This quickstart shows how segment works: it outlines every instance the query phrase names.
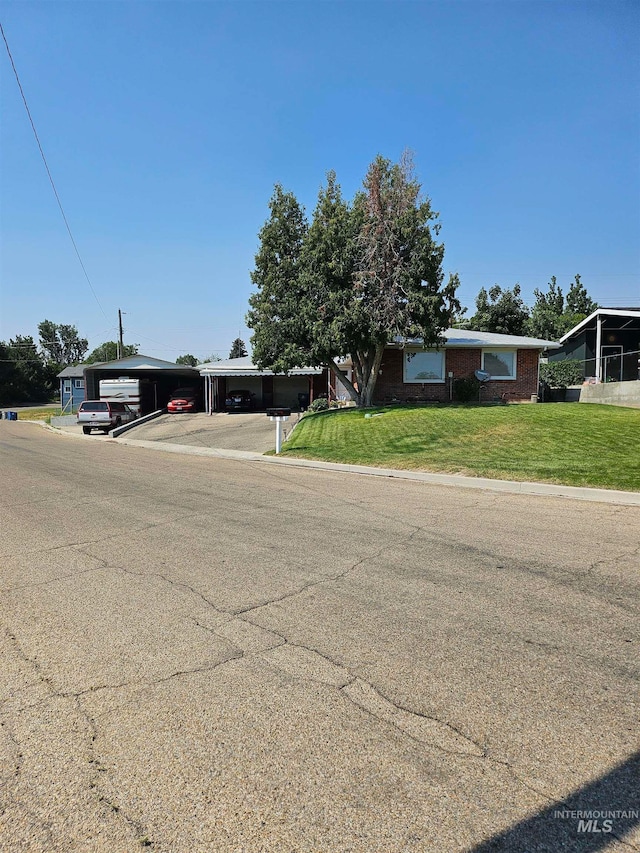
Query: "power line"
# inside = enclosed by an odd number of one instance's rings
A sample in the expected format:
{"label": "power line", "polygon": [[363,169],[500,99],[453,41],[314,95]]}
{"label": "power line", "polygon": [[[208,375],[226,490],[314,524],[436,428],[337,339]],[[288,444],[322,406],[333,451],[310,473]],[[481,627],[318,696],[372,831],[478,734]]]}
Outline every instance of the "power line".
{"label": "power line", "polygon": [[105,318],[109,319],[94,289],[89,277],[72,233],[52,176],[41,144],[36,129],[19,77],[1,22],[0,22],[0,29],[17,83],[41,156],[50,182],[58,205],[71,241],[87,282],[96,301]]}

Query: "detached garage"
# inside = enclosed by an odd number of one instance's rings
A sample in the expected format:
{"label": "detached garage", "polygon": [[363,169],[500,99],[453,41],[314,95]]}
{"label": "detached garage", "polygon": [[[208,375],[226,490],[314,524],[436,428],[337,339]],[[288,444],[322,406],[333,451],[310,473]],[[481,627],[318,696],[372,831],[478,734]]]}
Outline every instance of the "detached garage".
{"label": "detached garage", "polygon": [[196,368],[204,379],[205,402],[205,410],[210,413],[225,410],[225,401],[228,394],[235,391],[248,391],[251,395],[253,410],[259,410],[274,406],[281,406],[297,409],[301,406],[305,407],[319,396],[327,394],[327,369],[309,367],[292,369],[287,375],[257,368],[249,356],[245,357],[201,364]]}

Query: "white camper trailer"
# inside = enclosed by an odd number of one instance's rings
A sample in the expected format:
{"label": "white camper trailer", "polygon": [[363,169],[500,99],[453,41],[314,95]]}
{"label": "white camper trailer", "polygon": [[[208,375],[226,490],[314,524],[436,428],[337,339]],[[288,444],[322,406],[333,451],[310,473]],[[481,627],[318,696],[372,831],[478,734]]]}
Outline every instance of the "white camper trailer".
{"label": "white camper trailer", "polygon": [[152,411],[156,408],[154,397],[155,388],[149,380],[126,377],[100,380],[99,385],[100,399],[109,402],[122,402],[135,411],[137,417],[144,413]]}

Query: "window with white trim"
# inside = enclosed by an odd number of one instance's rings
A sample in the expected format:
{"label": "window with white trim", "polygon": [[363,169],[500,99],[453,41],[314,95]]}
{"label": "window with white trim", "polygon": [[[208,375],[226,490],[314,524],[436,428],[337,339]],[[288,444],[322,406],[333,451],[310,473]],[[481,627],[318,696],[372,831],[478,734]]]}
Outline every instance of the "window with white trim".
{"label": "window with white trim", "polygon": [[70,394],[72,385],[71,379],[64,379],[63,382],[63,393]]}
{"label": "window with white trim", "polygon": [[405,350],[403,361],[403,379],[405,383],[435,383],[444,381],[444,351],[430,350]]}
{"label": "window with white trim", "polygon": [[512,380],[516,379],[517,350],[482,350],[482,369],[490,374],[491,379],[500,380]]}
{"label": "window with white trim", "polygon": [[84,389],[85,385],[85,383],[84,379],[75,379],[74,382],[74,387],[77,389]]}

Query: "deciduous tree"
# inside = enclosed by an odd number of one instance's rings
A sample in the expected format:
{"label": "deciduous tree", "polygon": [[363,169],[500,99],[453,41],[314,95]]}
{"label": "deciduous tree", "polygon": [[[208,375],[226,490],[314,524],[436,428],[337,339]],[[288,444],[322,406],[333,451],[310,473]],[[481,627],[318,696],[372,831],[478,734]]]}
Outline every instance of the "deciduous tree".
{"label": "deciduous tree", "polygon": [[55,378],[45,365],[43,358],[36,345],[33,337],[18,335],[7,343],[0,343],[0,356],[2,360],[0,392],[0,400],[3,405],[28,402],[43,402],[49,398],[55,386]]}
{"label": "deciduous tree", "polygon": [[72,325],[58,324],[46,319],[38,325],[41,352],[43,352],[45,363],[56,366],[58,372],[66,366],[80,364],[88,348],[88,339],[80,338],[76,327]]}
{"label": "deciduous tree", "polygon": [[199,363],[197,358],[191,354],[185,354],[180,356],[176,360],[176,364],[181,365],[193,366],[194,367]]}
{"label": "deciduous tree", "polygon": [[[117,359],[118,344],[114,341],[108,341],[95,348],[85,359],[83,363],[91,363],[112,361]],[[122,359],[137,354],[139,346],[138,344],[125,344],[123,348]]]}
{"label": "deciduous tree", "polygon": [[516,284],[512,289],[504,289],[496,284],[488,290],[482,287],[476,299],[476,311],[469,321],[469,328],[475,330],[510,335],[522,335],[526,334],[529,317],[529,311],[522,299],[520,285]]}

